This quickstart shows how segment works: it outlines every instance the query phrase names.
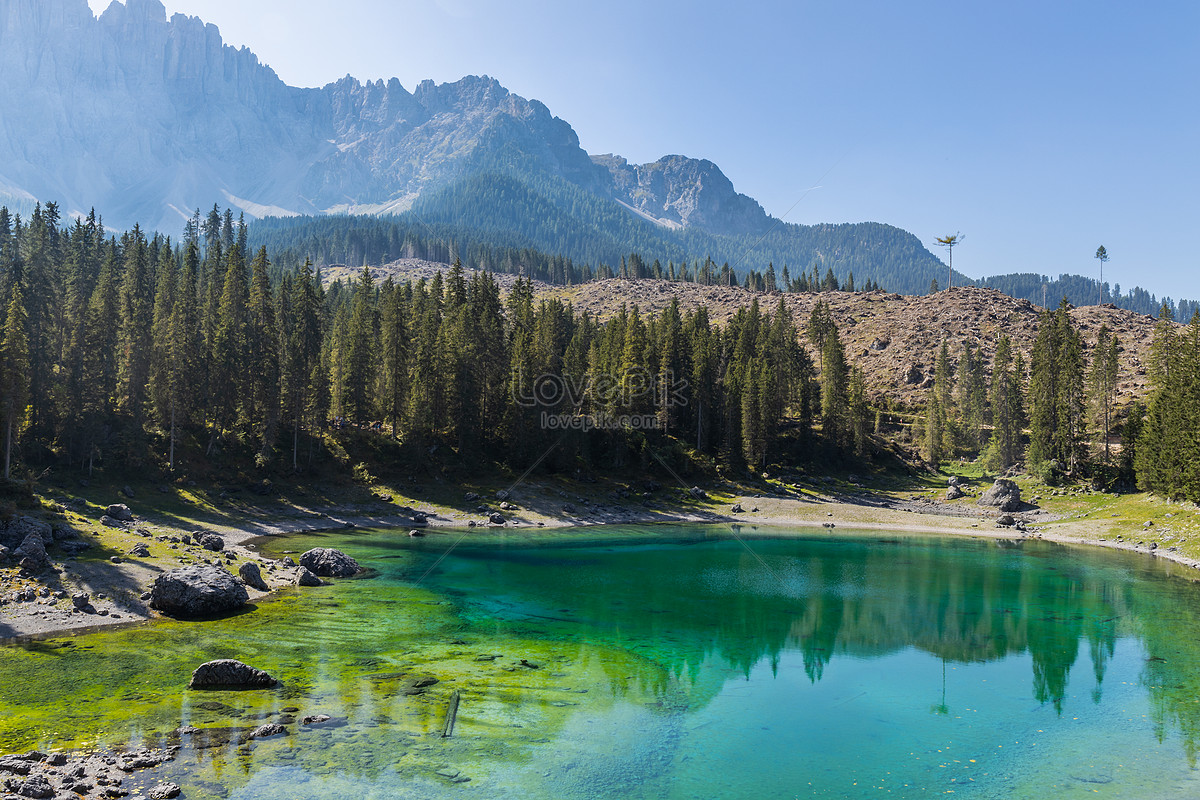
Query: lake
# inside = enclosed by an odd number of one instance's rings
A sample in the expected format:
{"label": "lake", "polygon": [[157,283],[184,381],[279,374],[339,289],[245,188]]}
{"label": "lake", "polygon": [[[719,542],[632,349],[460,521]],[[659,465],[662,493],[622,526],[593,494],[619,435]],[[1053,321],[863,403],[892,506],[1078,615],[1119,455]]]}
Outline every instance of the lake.
{"label": "lake", "polygon": [[[179,744],[177,760],[126,779],[129,791],[167,779],[183,785],[186,798],[697,798],[896,797],[1040,798],[1045,797],[1179,798],[1200,796],[1196,759],[1200,728],[1200,589],[1190,571],[1150,556],[1030,541],[661,524],[566,531],[449,532],[411,540],[404,531],[338,531],[262,541],[266,553],[338,546],[371,571],[321,588],[289,590],[233,619],[199,623],[161,622],[0,648],[0,751]],[[213,658],[237,658],[275,675],[282,685],[266,692],[190,691],[185,688],[194,666]],[[285,723],[287,735],[247,741],[248,731],[273,720]],[[453,693],[460,699],[452,734],[441,737]],[[325,724],[303,725],[301,718],[329,714]]]}

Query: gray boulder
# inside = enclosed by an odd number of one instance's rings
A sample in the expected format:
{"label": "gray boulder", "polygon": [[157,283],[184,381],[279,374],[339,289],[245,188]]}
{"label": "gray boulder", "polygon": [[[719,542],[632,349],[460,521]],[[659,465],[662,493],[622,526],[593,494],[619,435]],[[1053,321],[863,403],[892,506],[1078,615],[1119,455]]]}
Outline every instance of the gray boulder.
{"label": "gray boulder", "polygon": [[261,576],[261,572],[258,564],[251,562],[244,562],[239,569],[239,576],[246,585],[261,591],[269,591],[269,587]]}
{"label": "gray boulder", "polygon": [[181,795],[181,789],[177,784],[167,782],[158,784],[147,791],[147,797],[151,800],[170,800]]}
{"label": "gray boulder", "polygon": [[22,516],[9,523],[8,527],[15,541],[22,541],[30,535],[37,535],[45,545],[52,544],[54,540],[53,529],[51,525],[42,521],[26,516]]}
{"label": "gray boulder", "polygon": [[71,598],[73,607],[81,611],[85,611],[92,607],[89,594],[87,593],[75,593]]}
{"label": "gray boulder", "polygon": [[275,686],[277,682],[275,678],[266,672],[256,669],[234,659],[222,659],[203,663],[193,673],[188,688],[227,688],[248,689],[269,688]]}
{"label": "gray boulder", "polygon": [[215,552],[219,552],[223,550],[225,545],[223,538],[218,535],[210,533],[200,535],[195,541],[203,548]]}
{"label": "gray boulder", "polygon": [[326,577],[350,577],[360,572],[360,566],[353,558],[338,550],[330,548],[314,548],[301,555],[299,560],[300,566],[306,568],[317,576]]}
{"label": "gray boulder", "polygon": [[489,523],[493,525],[504,525],[506,521],[505,517],[496,511],[495,513],[490,514],[489,519]]}
{"label": "gray boulder", "polygon": [[21,561],[27,558],[35,564],[40,565],[47,563],[48,559],[43,539],[38,535],[34,533],[30,533],[24,539],[13,555],[16,560]]}
{"label": "gray boulder", "polygon": [[39,774],[35,774],[21,783],[16,790],[19,797],[40,799],[47,798],[52,798],[56,795],[54,789],[45,776]]}
{"label": "gray boulder", "polygon": [[158,576],[151,587],[150,606],[170,616],[186,619],[212,617],[238,610],[247,603],[249,597],[244,585],[226,570],[218,566],[205,564],[197,564],[169,571]]}
{"label": "gray boulder", "polygon": [[325,585],[323,581],[306,567],[301,566],[298,570],[297,575],[297,586],[313,587]]}
{"label": "gray boulder", "polygon": [[947,500],[953,500],[958,499],[964,496],[964,493],[957,483],[949,486],[945,496]]}
{"label": "gray boulder", "polygon": [[132,521],[134,517],[128,506],[124,504],[113,504],[106,507],[105,515],[113,519],[120,521]]}
{"label": "gray boulder", "polygon": [[1003,512],[1011,512],[1019,510],[1022,505],[1020,490],[1016,483],[1006,478],[999,478],[994,482],[993,486],[984,492],[977,501],[978,505],[995,507]]}

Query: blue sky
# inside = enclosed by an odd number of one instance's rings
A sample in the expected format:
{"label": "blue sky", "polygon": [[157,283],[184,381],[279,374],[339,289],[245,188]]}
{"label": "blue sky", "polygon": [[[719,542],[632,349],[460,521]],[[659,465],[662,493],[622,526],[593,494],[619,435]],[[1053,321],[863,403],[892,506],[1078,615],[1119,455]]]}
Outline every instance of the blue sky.
{"label": "blue sky", "polygon": [[[585,149],[645,162],[673,152],[711,160],[770,213],[792,222],[882,221],[908,229],[931,248],[935,237],[961,231],[966,239],[955,251],[955,267],[975,277],[1004,272],[1096,274],[1095,249],[1103,243],[1111,256],[1104,277],[1127,288],[1137,283],[1161,296],[1200,298],[1200,249],[1193,241],[1200,217],[1200,4],[1174,0],[1145,4],[1101,0],[986,3],[840,0],[722,4],[699,2],[557,2],[461,0],[338,0],[163,0],[169,11],[195,15],[219,26],[227,43],[249,46],[289,84],[317,87],[347,74],[363,79],[398,77],[409,90],[421,80],[453,81],[467,74],[490,74],[515,93],[540,100],[575,128]],[[99,11],[107,1],[88,0]]]}

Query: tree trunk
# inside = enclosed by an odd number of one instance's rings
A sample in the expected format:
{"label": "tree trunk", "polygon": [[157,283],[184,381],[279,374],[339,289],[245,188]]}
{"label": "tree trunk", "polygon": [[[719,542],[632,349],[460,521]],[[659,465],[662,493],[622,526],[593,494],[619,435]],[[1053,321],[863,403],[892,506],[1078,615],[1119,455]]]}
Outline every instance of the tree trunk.
{"label": "tree trunk", "polygon": [[4,476],[6,480],[10,478],[11,454],[12,424],[13,411],[10,409],[6,417],[6,434],[5,453]]}

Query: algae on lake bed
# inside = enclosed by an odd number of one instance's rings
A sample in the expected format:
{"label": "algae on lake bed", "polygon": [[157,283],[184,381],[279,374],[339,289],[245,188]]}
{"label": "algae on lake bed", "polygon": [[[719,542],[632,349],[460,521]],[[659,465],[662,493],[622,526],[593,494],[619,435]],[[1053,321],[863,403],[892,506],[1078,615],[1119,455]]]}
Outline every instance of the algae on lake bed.
{"label": "algae on lake bed", "polygon": [[[180,758],[133,780],[171,778],[193,797],[425,797],[467,793],[485,797],[857,796],[885,790],[903,797],[945,790],[981,796],[1038,797],[1048,790],[1114,797],[1185,795],[1196,788],[1190,768],[1200,727],[1200,648],[1182,633],[1200,620],[1200,600],[1193,584],[1163,576],[1150,559],[1028,542],[816,534],[739,542],[719,527],[678,526],[551,534],[483,534],[455,543],[456,535],[413,540],[396,531],[313,534],[264,543],[270,547],[338,546],[372,569],[370,576],[287,593],[240,616],[210,623],[162,623],[35,642],[0,651],[6,689],[0,697],[0,745],[7,750],[181,743]],[[221,656],[241,659],[280,678],[279,688],[255,692],[185,691],[195,665]],[[456,690],[462,699],[452,737],[441,737],[448,701]],[[285,724],[284,735],[248,741],[248,733],[268,721]],[[331,716],[323,724],[303,725],[303,716]],[[199,729],[171,737],[181,725]]]}

